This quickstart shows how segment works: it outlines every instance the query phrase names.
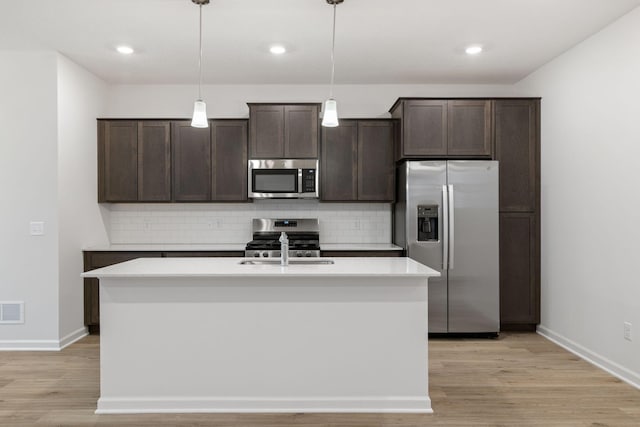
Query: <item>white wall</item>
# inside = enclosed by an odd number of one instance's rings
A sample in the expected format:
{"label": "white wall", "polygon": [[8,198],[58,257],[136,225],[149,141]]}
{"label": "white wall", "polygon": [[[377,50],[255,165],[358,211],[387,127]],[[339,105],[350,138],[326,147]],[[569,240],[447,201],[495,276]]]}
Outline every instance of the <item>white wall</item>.
{"label": "white wall", "polygon": [[[541,332],[640,386],[640,287],[637,270],[640,259],[640,105],[637,98],[640,93],[640,9],[636,9],[616,22],[543,67],[518,84],[516,90],[524,95],[542,96],[542,204],[542,311]],[[632,343],[623,339],[623,321],[632,322],[634,329]]]}
{"label": "white wall", "polygon": [[[0,347],[49,347],[58,341],[58,264],[57,173],[56,54],[45,52],[0,52],[0,185],[2,189],[2,208],[0,212],[0,301],[25,301],[25,323],[18,325],[0,325]],[[45,236],[29,236],[29,221],[45,221]]]}
{"label": "white wall", "polygon": [[57,66],[57,77],[58,93],[57,102],[58,124],[58,186],[59,240],[58,244],[59,268],[59,336],[63,344],[84,332],[83,315],[83,282],[79,275],[83,271],[82,246],[109,243],[105,227],[108,211],[97,204],[97,146],[96,141],[97,129],[96,118],[103,115],[107,85],[103,81],[63,56],[58,55]]}
{"label": "white wall", "polygon": [[[389,109],[398,97],[461,97],[510,96],[513,89],[511,85],[339,85],[334,88],[335,97],[338,102],[339,116],[347,118],[378,117],[387,117]],[[197,86],[185,85],[113,85],[109,90],[106,117],[115,118],[121,117],[152,118],[190,118],[197,93]],[[249,112],[246,102],[322,102],[328,97],[329,85],[204,85],[202,91],[209,118],[248,117]]]}

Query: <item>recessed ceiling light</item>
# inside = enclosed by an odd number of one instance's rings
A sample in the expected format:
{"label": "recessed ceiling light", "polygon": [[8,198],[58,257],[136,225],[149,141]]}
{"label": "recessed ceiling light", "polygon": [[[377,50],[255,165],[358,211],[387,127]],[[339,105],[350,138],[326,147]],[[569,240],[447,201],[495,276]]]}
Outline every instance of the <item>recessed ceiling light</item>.
{"label": "recessed ceiling light", "polygon": [[278,55],[283,54],[286,52],[286,48],[284,46],[280,45],[273,45],[269,49],[272,54]]}
{"label": "recessed ceiling light", "polygon": [[134,49],[128,46],[122,45],[121,46],[117,46],[116,49],[119,53],[126,55],[132,54],[134,51]]}
{"label": "recessed ceiling light", "polygon": [[482,46],[478,45],[469,45],[465,50],[465,52],[469,55],[476,55],[482,52],[483,49]]}

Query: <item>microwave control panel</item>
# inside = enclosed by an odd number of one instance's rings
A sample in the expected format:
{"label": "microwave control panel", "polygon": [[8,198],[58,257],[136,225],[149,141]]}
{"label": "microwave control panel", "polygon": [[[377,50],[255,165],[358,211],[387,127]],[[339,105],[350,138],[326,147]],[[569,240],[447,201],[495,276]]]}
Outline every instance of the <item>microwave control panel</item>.
{"label": "microwave control panel", "polygon": [[316,169],[302,169],[302,191],[300,192],[307,193],[312,193],[316,191]]}

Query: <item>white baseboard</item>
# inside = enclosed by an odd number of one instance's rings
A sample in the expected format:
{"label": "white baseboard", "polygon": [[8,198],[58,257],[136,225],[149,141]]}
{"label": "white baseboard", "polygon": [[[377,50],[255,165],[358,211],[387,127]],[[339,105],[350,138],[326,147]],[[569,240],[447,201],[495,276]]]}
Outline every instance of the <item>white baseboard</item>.
{"label": "white baseboard", "polygon": [[66,347],[83,338],[88,335],[88,330],[86,327],[82,327],[60,339],[59,346],[60,350]]}
{"label": "white baseboard", "polygon": [[347,413],[433,413],[430,397],[423,396],[391,397],[380,397],[295,398],[247,398],[243,397],[215,398],[190,397],[186,398],[177,397],[173,398],[105,398],[101,397],[98,401],[96,414],[166,413],[222,413],[226,412],[243,413],[317,413],[324,412]]}
{"label": "white baseboard", "polygon": [[640,375],[604,357],[557,333],[543,326],[537,326],[537,333],[574,354],[588,362],[603,370],[636,388],[640,389]]}
{"label": "white baseboard", "polygon": [[71,344],[84,337],[88,334],[87,327],[83,327],[67,335],[59,340],[0,340],[0,351],[59,351]]}

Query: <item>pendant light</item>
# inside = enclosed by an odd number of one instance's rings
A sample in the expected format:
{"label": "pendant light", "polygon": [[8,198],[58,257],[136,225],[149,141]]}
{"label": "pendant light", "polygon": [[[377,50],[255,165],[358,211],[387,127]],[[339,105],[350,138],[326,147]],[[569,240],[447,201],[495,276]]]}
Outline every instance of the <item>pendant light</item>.
{"label": "pendant light", "polygon": [[198,99],[195,101],[194,106],[193,116],[191,124],[192,127],[201,128],[208,128],[208,121],[206,111],[206,104],[202,99],[201,93],[202,77],[202,6],[208,4],[210,0],[190,0],[195,4],[199,6],[199,70],[198,93]]}
{"label": "pendant light", "polygon": [[330,90],[329,99],[326,100],[324,104],[322,126],[327,127],[337,127],[339,124],[337,110],[337,104],[333,96],[333,91],[335,68],[335,37],[336,15],[336,6],[345,0],[326,0],[327,3],[333,6],[333,23],[332,40],[331,61],[332,65],[331,74]]}

